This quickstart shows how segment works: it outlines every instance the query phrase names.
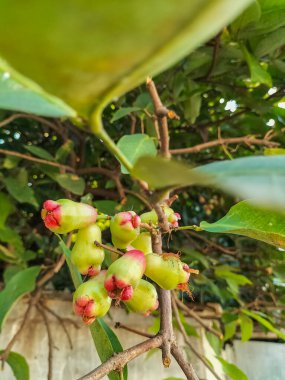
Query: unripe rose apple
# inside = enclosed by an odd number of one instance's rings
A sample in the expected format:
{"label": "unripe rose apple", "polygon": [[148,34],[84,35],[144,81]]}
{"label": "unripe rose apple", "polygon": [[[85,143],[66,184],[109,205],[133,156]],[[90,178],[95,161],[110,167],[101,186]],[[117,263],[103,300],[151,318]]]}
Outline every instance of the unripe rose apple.
{"label": "unripe rose apple", "polygon": [[[174,211],[173,209],[165,205],[161,205],[161,207],[164,212],[169,223],[172,227],[178,227],[178,222],[181,218],[180,214],[175,212]],[[140,215],[141,221],[143,223],[154,224],[152,225],[157,226],[158,222],[158,218],[157,214],[155,210],[150,210],[152,211]]]}
{"label": "unripe rose apple", "polygon": [[106,271],[101,271],[98,275],[89,280],[78,287],[73,296],[73,307],[76,314],[82,317],[83,322],[88,325],[92,324],[97,317],[101,317],[105,315],[108,311],[111,305],[111,299],[108,295],[106,290],[104,286]]}
{"label": "unripe rose apple", "polygon": [[115,299],[124,301],[129,300],[132,298],[134,290],[137,286],[144,273],[146,265],[146,261],[144,253],[138,250],[130,250],[110,265],[106,275],[105,283],[105,287],[110,297]]}
{"label": "unripe rose apple", "polygon": [[101,237],[101,231],[97,224],[92,224],[88,226],[79,230],[77,236],[76,242],[71,252],[71,259],[73,263],[77,268],[82,275],[86,275],[93,276],[99,273],[101,269],[101,265],[104,259],[104,250],[101,248],[96,246],[94,242],[97,241],[100,243],[102,242]]}
{"label": "unripe rose apple", "polygon": [[110,228],[112,239],[114,246],[121,249],[125,249],[130,245],[132,241],[136,239],[139,234],[140,230],[139,228],[140,224],[140,218],[135,212],[131,211],[121,212],[115,215],[112,219],[110,223]]}
{"label": "unripe rose apple", "polygon": [[151,253],[152,251],[152,245],[151,236],[149,232],[143,232],[139,234],[139,236],[131,243],[131,247],[132,245],[133,249],[137,249],[141,251],[145,254]]}
{"label": "unripe rose apple", "polygon": [[96,221],[97,215],[97,210],[91,206],[86,204],[82,203],[75,202],[68,199],[61,199],[56,201],[48,200],[44,202],[42,211],[41,212],[41,216],[44,222],[45,226],[53,232],[63,234],[70,232],[74,230],[83,228]]}
{"label": "unripe rose apple", "polygon": [[157,292],[154,286],[150,282],[140,279],[138,286],[135,288],[132,299],[128,301],[124,301],[124,302],[130,310],[137,313],[141,313],[147,316],[153,311],[157,309],[159,305]]}
{"label": "unripe rose apple", "polygon": [[187,284],[189,279],[190,274],[190,270],[187,264],[183,263],[177,255],[171,253],[167,253],[160,255],[155,253],[151,253],[146,256],[146,266],[145,275],[151,279],[158,284],[161,288],[165,289],[170,290],[174,289],[178,287],[182,289],[179,284]]}

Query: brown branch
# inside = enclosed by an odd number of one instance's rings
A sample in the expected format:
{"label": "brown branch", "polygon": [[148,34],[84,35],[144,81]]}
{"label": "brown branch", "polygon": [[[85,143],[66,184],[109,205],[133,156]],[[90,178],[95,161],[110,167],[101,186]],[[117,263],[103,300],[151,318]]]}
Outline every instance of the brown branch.
{"label": "brown branch", "polygon": [[218,57],[219,50],[221,37],[222,32],[219,32],[215,38],[215,41],[213,51],[213,55],[212,59],[211,64],[207,73],[205,77],[206,81],[207,80],[210,78],[213,71],[216,65]]}
{"label": "brown branch", "polygon": [[76,171],[71,167],[66,165],[59,164],[59,163],[46,160],[30,156],[30,155],[23,154],[18,152],[8,150],[0,149],[0,154],[3,154],[18,157],[27,160],[32,161],[38,163],[47,165],[57,167],[64,170],[71,172],[72,172]]}
{"label": "brown branch", "polygon": [[46,273],[44,275],[37,283],[37,287],[41,287],[42,286],[53,277],[55,273],[58,273],[64,264],[65,262],[65,256],[63,255],[61,255],[56,264]]}
{"label": "brown branch", "polygon": [[[249,108],[244,108],[246,109],[243,109],[238,112],[230,113],[230,115],[226,116],[215,121],[209,121],[203,124],[199,124],[193,125],[190,127],[199,128],[206,128],[214,126],[219,125],[227,121],[231,121],[233,119],[246,113],[247,112],[251,111],[250,110]],[[185,128],[184,126],[183,129]]]}
{"label": "brown branch", "polygon": [[194,319],[203,327],[209,332],[210,332],[216,336],[220,339],[223,339],[223,335],[216,330],[207,325],[194,311],[189,308],[182,302],[177,298],[175,298],[175,301],[176,303],[179,307],[182,310],[190,317]]}
{"label": "brown branch", "polygon": [[173,343],[171,349],[171,353],[183,371],[187,378],[187,380],[199,380],[199,379],[194,369],[190,363],[186,360],[183,354],[179,348],[176,343]]}
{"label": "brown branch", "polygon": [[40,307],[37,304],[37,309],[41,315],[43,319],[44,323],[46,327],[48,338],[48,349],[49,347],[48,354],[48,380],[52,380],[52,369],[53,351],[53,342],[50,328],[49,323],[44,310]]}
{"label": "brown branch", "polygon": [[208,362],[196,349],[192,344],[181,321],[176,303],[174,299],[172,297],[172,306],[174,315],[178,325],[178,327],[183,337],[185,342],[189,347],[191,350],[203,363],[212,373],[216,378],[218,380],[222,380],[221,378],[214,370]]}
{"label": "brown branch", "polygon": [[158,122],[159,131],[160,139],[160,151],[161,155],[167,158],[170,158],[169,145],[169,141],[168,124],[167,117],[170,111],[162,104],[155,85],[151,78],[147,78],[146,85],[153,102],[155,114],[157,118]]}
{"label": "brown branch", "polygon": [[270,141],[269,139],[257,139],[251,136],[242,136],[244,137],[228,138],[220,138],[216,140],[208,142],[191,147],[187,148],[173,149],[170,150],[171,154],[188,154],[197,153],[203,150],[211,148],[217,146],[221,145],[238,144],[244,144],[248,146],[254,145],[258,145],[270,147],[276,147],[280,145],[279,143]]}
{"label": "brown branch", "polygon": [[152,349],[161,347],[162,341],[162,335],[158,335],[134,346],[120,353],[116,354],[109,359],[94,370],[88,374],[80,378],[79,380],[98,380],[102,378],[112,371],[121,371],[124,366],[129,362],[139,356]]}
{"label": "brown branch", "polygon": [[155,335],[153,334],[144,332],[130,327],[122,324],[120,322],[116,322],[115,324],[115,328],[118,328],[123,329],[130,332],[134,333],[141,336],[149,338],[153,338]]}

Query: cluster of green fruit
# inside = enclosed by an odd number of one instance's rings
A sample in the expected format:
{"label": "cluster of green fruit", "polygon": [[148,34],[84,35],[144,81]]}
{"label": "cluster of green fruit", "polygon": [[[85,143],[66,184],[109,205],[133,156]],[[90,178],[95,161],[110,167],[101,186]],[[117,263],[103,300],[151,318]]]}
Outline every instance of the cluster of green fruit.
{"label": "cluster of green fruit", "polygon": [[[89,280],[80,285],[74,293],[73,301],[75,313],[81,316],[84,323],[89,325],[98,317],[104,316],[110,308],[112,299],[124,302],[129,310],[147,315],[158,308],[158,296],[155,286],[141,277],[145,276],[164,289],[176,289],[187,290],[191,270],[186,263],[182,263],[178,255],[170,253],[158,254],[152,252],[151,234],[142,227],[147,225],[156,228],[158,224],[157,213],[153,210],[140,216],[132,211],[120,212],[110,219],[110,228],[113,245],[121,255],[113,258],[113,261],[107,270],[100,270],[105,256],[105,252],[102,243],[101,230],[96,222],[98,219],[97,210],[90,205],[79,203],[66,199],[61,199],[57,201],[47,200],[43,205],[42,218],[47,228],[56,233],[63,234],[78,230],[76,241],[71,252],[71,260],[81,274],[90,276]],[[170,207],[164,206],[163,210],[169,223],[173,228],[177,227],[180,215],[174,212]]]}

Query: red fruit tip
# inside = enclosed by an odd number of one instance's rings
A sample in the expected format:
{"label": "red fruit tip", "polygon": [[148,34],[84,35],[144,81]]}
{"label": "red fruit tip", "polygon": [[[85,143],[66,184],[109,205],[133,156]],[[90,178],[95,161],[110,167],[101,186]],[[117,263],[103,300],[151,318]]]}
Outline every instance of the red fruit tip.
{"label": "red fruit tip", "polygon": [[49,229],[55,229],[59,227],[60,226],[61,212],[61,207],[57,202],[50,200],[48,200],[44,202],[42,211],[41,212],[41,216],[44,222],[45,226]]}
{"label": "red fruit tip", "polygon": [[121,212],[120,215],[120,225],[125,225],[123,224],[131,223],[134,229],[135,228],[139,227],[141,220],[139,216],[137,215],[132,211],[127,211],[129,212]]}
{"label": "red fruit tip", "polygon": [[105,281],[104,285],[108,293],[109,297],[120,300],[125,301],[126,301],[132,298],[133,292],[133,286],[129,285],[122,280],[118,279],[115,275],[112,275],[112,276],[105,280]]}

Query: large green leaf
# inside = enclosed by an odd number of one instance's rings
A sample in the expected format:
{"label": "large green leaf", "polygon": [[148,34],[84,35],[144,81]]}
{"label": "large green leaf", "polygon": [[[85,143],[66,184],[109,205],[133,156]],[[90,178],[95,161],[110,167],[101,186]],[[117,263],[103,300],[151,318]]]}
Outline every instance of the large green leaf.
{"label": "large green leaf", "polygon": [[28,364],[25,358],[21,355],[15,352],[10,352],[10,353],[7,359],[7,363],[8,363],[12,370],[16,380],[29,380],[30,378],[30,373]]}
{"label": "large green leaf", "polygon": [[[103,319],[98,319],[90,326],[90,330],[93,337],[98,354],[103,363],[115,354],[124,351],[117,337],[107,324],[105,323]],[[109,375],[109,380],[121,380],[118,372],[113,371]],[[124,380],[127,380],[128,376],[128,370],[126,365],[123,370]]]}
{"label": "large green leaf", "polygon": [[[27,362],[25,358],[21,355],[15,352],[10,352],[8,357],[6,361],[8,363],[12,370],[16,380],[29,380],[29,367]],[[1,349],[0,354],[4,351],[2,350]]]}
{"label": "large green leaf", "polygon": [[97,103],[106,104],[113,98],[122,94],[141,83],[149,75],[154,75],[166,69],[218,32],[247,6],[252,0],[231,1],[227,0],[180,0],[179,4],[174,0],[141,1],[125,0],[119,3],[115,1],[96,1],[90,2],[74,0],[30,0],[28,6],[22,0],[0,0],[1,23],[0,28],[0,55],[17,70],[40,85],[50,93],[62,99],[82,114],[88,114]]}
{"label": "large green leaf", "polygon": [[[131,164],[133,164],[137,161],[139,157],[144,156],[156,156],[157,152],[155,144],[152,138],[145,134],[133,134],[131,135],[126,135],[121,138],[118,142],[117,146],[124,154],[127,157]],[[126,168],[122,165],[121,171],[125,174],[129,173]]]}
{"label": "large green leaf", "polygon": [[278,209],[285,209],[285,156],[256,156],[254,157],[246,157],[233,160],[216,162],[193,169],[185,164],[175,161],[169,161],[160,157],[143,157],[139,158],[134,167],[132,172],[133,176],[149,183],[152,188],[162,189],[163,188],[175,188],[195,184],[215,186],[237,196],[244,198],[254,198],[254,203]]}
{"label": "large green leaf", "polygon": [[0,108],[5,109],[30,113],[32,113],[44,116],[51,116],[55,117],[68,116],[72,117],[76,115],[76,112],[59,99],[46,93],[42,88],[13,70],[4,61],[0,59]]}
{"label": "large green leaf", "polygon": [[201,222],[200,227],[208,232],[219,233],[229,233],[247,236],[285,249],[285,230],[284,215],[274,212],[257,208],[249,203],[248,201],[243,201],[232,207],[226,216],[214,223],[210,224],[206,222]]}
{"label": "large green leaf", "polygon": [[38,207],[38,203],[35,197],[33,189],[29,187],[27,183],[23,183],[20,179],[11,177],[8,177],[2,180],[5,184],[8,191],[18,202],[23,203],[28,203],[36,207]]}
{"label": "large green leaf", "polygon": [[4,322],[8,314],[12,307],[18,299],[27,293],[32,291],[35,289],[36,279],[40,271],[40,266],[35,266],[23,270],[14,275],[10,280],[5,287],[0,293],[0,303],[1,307],[0,310],[0,330],[1,330]]}

